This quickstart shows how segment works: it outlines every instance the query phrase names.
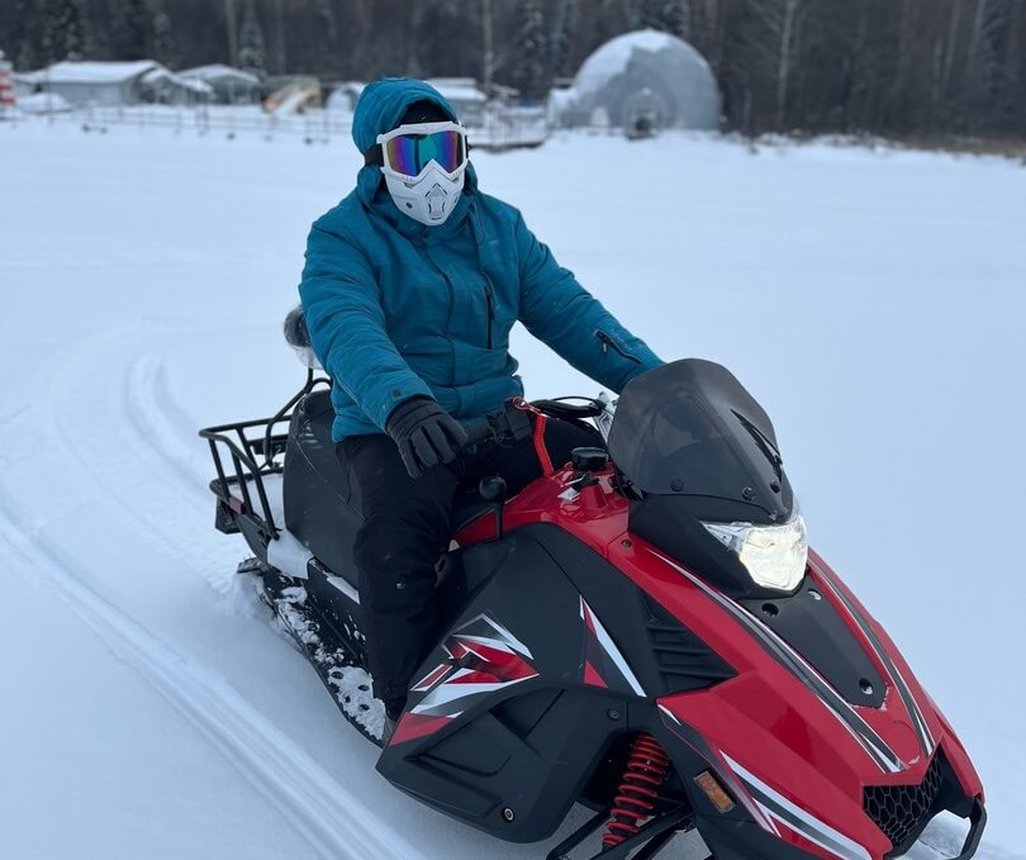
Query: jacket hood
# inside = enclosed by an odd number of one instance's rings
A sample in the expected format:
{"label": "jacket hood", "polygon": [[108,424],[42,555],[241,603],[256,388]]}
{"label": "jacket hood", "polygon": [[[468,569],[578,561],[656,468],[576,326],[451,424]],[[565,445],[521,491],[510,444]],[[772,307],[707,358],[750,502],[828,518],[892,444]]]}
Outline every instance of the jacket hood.
{"label": "jacket hood", "polygon": [[[429,101],[435,104],[454,122],[459,122],[459,118],[451,103],[431,85],[421,80],[403,77],[387,77],[376,80],[364,89],[356,105],[352,126],[352,137],[359,151],[364,154],[375,145],[377,136],[396,127],[409,106],[419,101]],[[376,190],[384,183],[380,167],[368,165],[360,169],[357,180],[357,191],[364,204],[369,206],[373,205]],[[466,182],[468,190],[476,188],[477,181],[473,166],[468,163],[466,171]]]}

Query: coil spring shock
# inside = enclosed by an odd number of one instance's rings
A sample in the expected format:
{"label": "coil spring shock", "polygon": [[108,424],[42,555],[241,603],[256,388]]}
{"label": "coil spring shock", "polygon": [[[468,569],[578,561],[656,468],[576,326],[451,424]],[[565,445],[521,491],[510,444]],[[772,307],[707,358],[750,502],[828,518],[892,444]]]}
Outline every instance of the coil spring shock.
{"label": "coil spring shock", "polygon": [[603,847],[608,848],[618,845],[639,831],[641,822],[652,814],[658,795],[658,790],[665,779],[670,767],[669,758],[659,743],[650,734],[639,734],[632,743],[626,767],[613,802],[602,840]]}

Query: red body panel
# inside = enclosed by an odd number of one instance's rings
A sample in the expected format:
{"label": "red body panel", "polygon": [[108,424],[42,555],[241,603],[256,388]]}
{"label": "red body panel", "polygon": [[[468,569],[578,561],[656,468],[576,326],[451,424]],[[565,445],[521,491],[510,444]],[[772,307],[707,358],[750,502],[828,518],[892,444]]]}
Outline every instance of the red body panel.
{"label": "red body panel", "polygon": [[[566,492],[572,473],[567,469],[535,482],[504,506],[505,530],[544,521],[565,529],[616,566],[623,574],[667,609],[737,671],[737,677],[704,690],[669,696],[658,702],[669,713],[698,732],[721,760],[716,763],[721,773],[736,773],[728,759],[816,820],[858,844],[873,858],[880,858],[893,847],[862,809],[862,788],[867,785],[918,784],[929,766],[913,720],[888,671],[839,592],[870,626],[917,703],[935,743],[942,748],[968,796],[982,796],[982,785],[962,746],[885,633],[820,557],[811,551],[806,584],[814,583],[825,599],[831,600],[888,685],[882,708],[854,706],[856,712],[904,764],[901,772],[887,773],[870,757],[848,729],[801,678],[778,661],[719,601],[665,560],[661,552],[628,532],[628,501],[612,489],[610,471],[599,476],[599,484],[576,494]],[[804,851],[835,860],[837,856],[781,822],[777,824],[753,814],[763,827]],[[487,514],[456,535],[461,546],[496,537],[494,517]],[[749,809],[758,806],[750,796],[744,800]],[[736,778],[731,786],[744,791]]]}

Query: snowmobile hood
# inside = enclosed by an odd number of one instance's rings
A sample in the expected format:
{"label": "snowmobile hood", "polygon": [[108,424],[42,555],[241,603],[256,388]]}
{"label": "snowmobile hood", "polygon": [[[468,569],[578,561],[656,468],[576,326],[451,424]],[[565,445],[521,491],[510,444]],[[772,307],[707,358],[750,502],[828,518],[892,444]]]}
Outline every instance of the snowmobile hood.
{"label": "snowmobile hood", "polygon": [[[352,137],[360,152],[365,153],[375,145],[377,136],[395,128],[409,106],[420,101],[429,101],[435,104],[454,122],[460,121],[452,104],[434,87],[422,80],[404,77],[385,77],[372,82],[363,91],[357,103],[353,117]],[[383,186],[383,177],[379,167],[367,164],[358,172],[357,191],[365,205],[370,206],[374,203],[376,191]],[[473,165],[468,163],[466,170],[467,190],[475,189],[478,183]],[[470,202],[465,197],[449,220],[455,222],[461,220]]]}
{"label": "snowmobile hood", "polygon": [[[983,788],[963,746],[883,630],[820,557],[811,552],[808,577],[798,594],[778,601],[736,601],[665,558],[688,581],[688,588],[660,591],[664,604],[738,672],[736,677],[708,689],[663,697],[659,702],[665,726],[691,748],[699,749],[731,792],[747,807],[759,829],[800,847],[810,841],[838,860],[867,860],[904,853],[936,812],[946,808],[967,819],[983,797]],[[833,635],[863,653],[829,653]],[[702,836],[717,840],[718,818],[712,816]],[[695,598],[706,596],[725,613],[721,617]],[[853,689],[844,676],[861,664]],[[737,624],[751,635],[738,637]]]}

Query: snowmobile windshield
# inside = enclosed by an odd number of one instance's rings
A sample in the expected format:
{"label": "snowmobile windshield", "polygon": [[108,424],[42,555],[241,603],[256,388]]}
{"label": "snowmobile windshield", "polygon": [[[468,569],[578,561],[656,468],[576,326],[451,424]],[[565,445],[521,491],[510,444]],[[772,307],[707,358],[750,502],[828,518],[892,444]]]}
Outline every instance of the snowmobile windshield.
{"label": "snowmobile windshield", "polygon": [[783,472],[773,427],[767,415],[731,373],[716,363],[690,359],[670,363],[636,378],[622,391],[607,442],[612,459],[636,488],[647,494],[699,497],[761,508],[771,523],[790,515],[793,500]]}

